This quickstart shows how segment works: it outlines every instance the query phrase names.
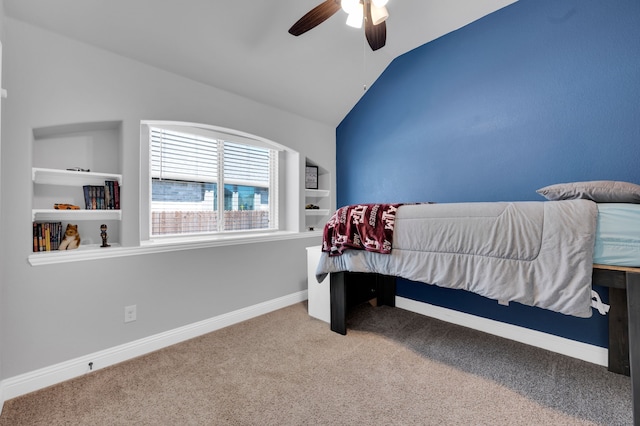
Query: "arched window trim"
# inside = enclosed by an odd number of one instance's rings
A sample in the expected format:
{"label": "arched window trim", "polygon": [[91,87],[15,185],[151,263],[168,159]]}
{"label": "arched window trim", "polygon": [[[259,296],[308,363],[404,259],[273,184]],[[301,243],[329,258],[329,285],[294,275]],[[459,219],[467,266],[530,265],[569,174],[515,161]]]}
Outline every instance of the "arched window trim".
{"label": "arched window trim", "polygon": [[[184,235],[172,235],[168,237],[153,235],[152,228],[151,210],[152,198],[151,169],[150,138],[149,134],[150,128],[158,128],[170,131],[184,132],[205,137],[231,141],[268,149],[275,151],[278,165],[286,157],[283,152],[291,152],[291,150],[280,144],[268,139],[242,131],[211,125],[187,122],[146,120],[141,123],[141,153],[142,157],[141,166],[140,232],[141,243],[158,242],[165,240],[174,239],[181,241],[187,239],[200,239],[221,238],[220,232]],[[270,220],[277,225],[268,229],[242,230],[227,231],[223,232],[225,238],[234,238],[234,234],[240,238],[244,238],[248,235],[282,231],[281,208],[282,202],[278,200],[281,186],[284,185],[284,179],[281,179],[285,167],[278,166],[280,170],[276,169],[275,189],[270,207],[272,211]],[[150,161],[145,161],[146,157]]]}

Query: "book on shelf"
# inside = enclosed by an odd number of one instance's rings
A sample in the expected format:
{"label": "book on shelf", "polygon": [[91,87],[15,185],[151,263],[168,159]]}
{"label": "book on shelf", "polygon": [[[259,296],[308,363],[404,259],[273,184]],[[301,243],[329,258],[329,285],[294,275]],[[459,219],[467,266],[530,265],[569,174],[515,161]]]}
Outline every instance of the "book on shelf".
{"label": "book on shelf", "polygon": [[58,250],[63,237],[64,230],[62,228],[62,222],[33,222],[33,252],[51,251]]}
{"label": "book on shelf", "polygon": [[120,191],[119,182],[112,180],[105,180],[105,185],[84,185],[83,188],[85,203],[85,209],[90,210],[120,209]]}
{"label": "book on shelf", "polygon": [[114,207],[114,209],[119,210],[120,208],[120,189],[121,189],[119,184],[118,181],[110,181],[113,186]]}
{"label": "book on shelf", "polygon": [[104,192],[104,200],[105,208],[108,209],[114,209],[114,207],[112,195],[113,188],[112,181],[105,181]]}

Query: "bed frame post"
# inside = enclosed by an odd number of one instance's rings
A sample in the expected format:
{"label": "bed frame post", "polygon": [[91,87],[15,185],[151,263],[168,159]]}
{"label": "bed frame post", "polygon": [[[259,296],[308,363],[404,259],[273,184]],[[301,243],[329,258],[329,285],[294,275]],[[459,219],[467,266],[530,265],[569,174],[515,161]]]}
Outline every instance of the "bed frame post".
{"label": "bed frame post", "polygon": [[609,315],[609,371],[616,373],[629,375],[631,382],[634,424],[640,426],[640,268],[623,267],[600,265],[594,265],[593,274],[593,284],[609,287],[609,301],[611,308]]}
{"label": "bed frame post", "polygon": [[395,307],[395,302],[396,288],[395,277],[370,273],[339,272],[330,274],[330,312],[331,330],[340,334],[346,335],[346,316],[348,308],[373,299],[377,299],[377,305],[384,305]]}
{"label": "bed frame post", "polygon": [[330,273],[330,324],[331,330],[342,335],[346,335],[346,314],[347,308],[346,281],[346,272]]}
{"label": "bed frame post", "polygon": [[612,372],[625,375],[630,376],[629,349],[629,333],[628,300],[626,288],[609,287],[609,304],[611,308],[608,314],[609,316],[608,324],[609,334],[608,359],[608,370]]}
{"label": "bed frame post", "polygon": [[630,374],[632,391],[633,411],[634,425],[640,425],[640,273],[626,272],[627,294],[628,321],[629,343],[629,354]]}
{"label": "bed frame post", "polygon": [[396,287],[396,277],[384,275],[378,275],[376,279],[378,294],[377,292],[378,305],[385,305],[391,307],[395,307]]}

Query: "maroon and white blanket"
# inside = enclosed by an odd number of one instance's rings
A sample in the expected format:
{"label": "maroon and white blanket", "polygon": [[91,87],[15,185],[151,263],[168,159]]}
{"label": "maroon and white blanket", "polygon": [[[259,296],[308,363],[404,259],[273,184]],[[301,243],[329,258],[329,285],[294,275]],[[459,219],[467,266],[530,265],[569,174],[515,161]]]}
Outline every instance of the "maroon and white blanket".
{"label": "maroon and white blanket", "polygon": [[339,256],[347,249],[356,249],[379,253],[387,254],[391,252],[396,212],[401,203],[393,204],[361,204],[342,207],[337,210],[324,227],[322,251],[329,253],[329,256]]}

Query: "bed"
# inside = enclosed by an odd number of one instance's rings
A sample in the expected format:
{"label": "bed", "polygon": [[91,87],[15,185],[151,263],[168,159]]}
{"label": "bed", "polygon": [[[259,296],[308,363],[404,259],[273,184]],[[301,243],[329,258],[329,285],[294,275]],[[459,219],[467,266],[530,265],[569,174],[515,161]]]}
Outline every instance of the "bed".
{"label": "bed", "polygon": [[[523,202],[428,204],[371,204],[346,206],[338,210],[324,228],[323,250],[315,275],[320,282],[330,274],[331,330],[346,335],[346,314],[348,306],[376,295],[378,304],[395,305],[395,277],[401,277],[413,281],[470,291],[501,302],[516,302],[579,317],[592,316],[592,283],[610,288],[610,325],[609,370],[631,375],[634,400],[634,419],[640,418],[640,186],[623,182],[595,181],[555,185],[537,190],[548,200]],[[351,213],[342,209],[356,210],[354,225],[349,224]]]}

